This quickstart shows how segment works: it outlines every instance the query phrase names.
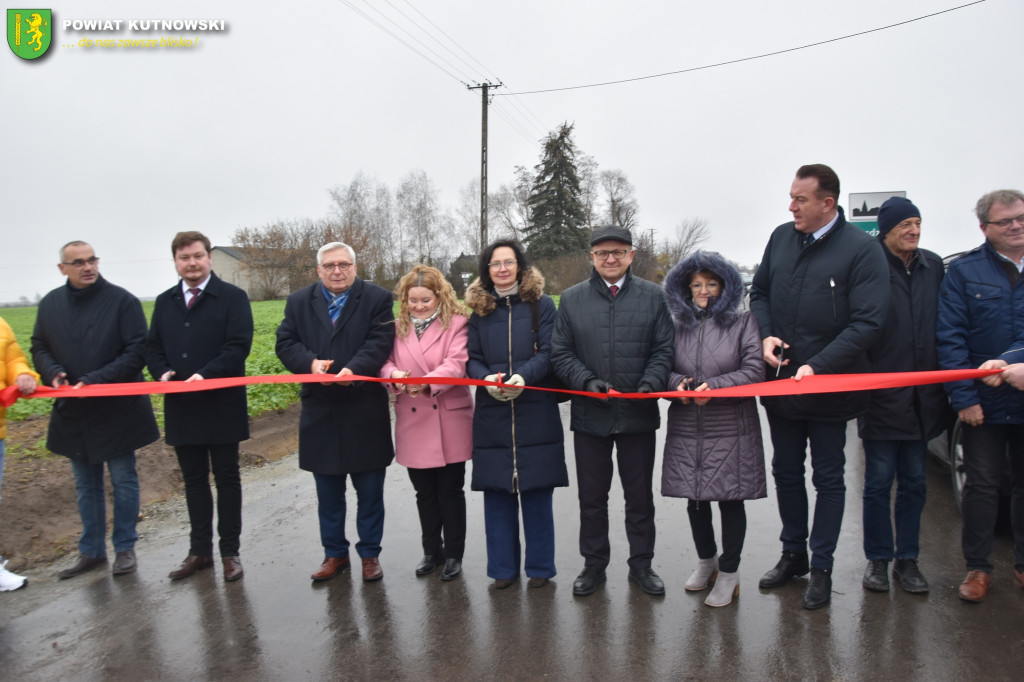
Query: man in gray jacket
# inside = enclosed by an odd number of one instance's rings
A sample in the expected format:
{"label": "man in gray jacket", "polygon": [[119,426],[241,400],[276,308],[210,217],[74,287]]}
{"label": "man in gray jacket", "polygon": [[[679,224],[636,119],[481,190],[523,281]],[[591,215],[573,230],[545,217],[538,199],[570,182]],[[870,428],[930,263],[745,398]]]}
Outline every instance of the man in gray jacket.
{"label": "man in gray jacket", "polygon": [[[611,389],[621,392],[663,392],[673,359],[673,326],[660,286],[631,275],[630,268],[634,255],[631,232],[617,225],[599,227],[592,235],[590,256],[594,266],[589,280],[577,284],[562,293],[552,341],[552,360],[556,375],[571,388],[606,394]],[[664,595],[664,584],[651,567],[655,540],[653,482],[656,431],[661,424],[657,400],[572,397],[571,415],[581,516],[580,549],[586,564],[573,585],[574,596],[590,595],[606,580],[605,571],[610,559],[607,501],[614,469],[612,452],[615,447],[626,504],[626,530],[630,546],[629,579],[650,595]]]}

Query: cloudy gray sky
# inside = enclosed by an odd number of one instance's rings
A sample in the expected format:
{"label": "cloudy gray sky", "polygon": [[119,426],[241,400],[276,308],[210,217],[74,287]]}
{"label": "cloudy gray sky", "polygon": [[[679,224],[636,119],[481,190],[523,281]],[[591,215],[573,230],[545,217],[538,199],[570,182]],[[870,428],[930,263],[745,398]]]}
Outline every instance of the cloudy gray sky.
{"label": "cloudy gray sky", "polygon": [[[855,2],[721,0],[717,2],[530,0],[503,3],[436,0],[155,1],[80,0],[55,9],[58,43],[46,59],[26,63],[7,51],[0,60],[2,163],[0,170],[0,302],[35,296],[60,285],[56,249],[71,238],[93,242],[105,276],[143,297],[154,296],[175,281],[168,242],[179,229],[200,229],[225,246],[235,229],[283,219],[320,217],[328,211],[328,189],[363,171],[394,187],[408,170],[423,168],[453,207],[460,188],[479,175],[480,97],[459,81],[502,80],[498,95],[616,80],[686,69],[785,50],[914,19],[964,4],[970,0],[859,0]],[[623,169],[637,188],[641,226],[664,239],[682,218],[705,218],[713,231],[708,246],[741,263],[757,263],[771,227],[788,220],[788,189],[795,169],[803,163],[826,162],[840,173],[845,206],[850,192],[902,190],[922,208],[925,246],[943,254],[974,247],[982,238],[970,211],[980,194],[999,187],[1024,187],[1020,32],[1024,7],[1018,0],[987,0],[965,8],[880,31],[766,58],[619,85],[494,98],[490,130],[490,188],[511,180],[513,167],[537,163],[540,138],[564,121],[576,122],[576,144],[605,168]],[[117,49],[67,47],[84,37],[133,38],[132,33],[62,32],[64,19],[155,19],[224,19],[228,32],[199,34],[198,48]],[[363,17],[369,16],[437,63],[439,68]],[[465,64],[430,41],[423,28],[462,54]],[[431,54],[390,21],[398,22],[450,62]],[[158,31],[151,36],[197,34]]]}

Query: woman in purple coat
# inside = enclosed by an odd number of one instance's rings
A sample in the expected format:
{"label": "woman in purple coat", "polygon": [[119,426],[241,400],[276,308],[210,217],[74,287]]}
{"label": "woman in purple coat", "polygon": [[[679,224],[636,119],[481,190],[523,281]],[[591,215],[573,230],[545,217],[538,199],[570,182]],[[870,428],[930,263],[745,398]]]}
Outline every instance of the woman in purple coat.
{"label": "woman in purple coat", "polygon": [[[429,575],[443,562],[441,580],[450,581],[460,576],[466,536],[465,463],[472,455],[473,401],[468,386],[392,384],[392,390],[397,396],[395,403],[396,460],[408,469],[416,494],[425,555],[415,569],[417,577]],[[395,321],[396,335],[393,351],[379,373],[382,378],[427,377],[465,377],[467,357],[468,319],[450,284],[436,268],[418,264],[398,282],[395,293],[401,309]]]}
{"label": "woman in purple coat", "polygon": [[[764,370],[758,324],[751,313],[740,309],[745,287],[736,268],[717,253],[698,251],[678,263],[667,275],[664,286],[667,303],[675,323],[674,366],[668,385],[674,390],[694,390],[694,397],[674,400],[669,408],[662,478],[662,495],[689,499],[687,510],[700,564],[684,585],[687,591],[703,591],[714,580],[714,587],[704,603],[713,607],[728,605],[739,592],[738,568],[746,529],[744,500],[766,498],[766,481],[761,428],[754,398],[699,398],[701,391],[764,381]],[[718,557],[712,521],[711,501],[719,501],[722,529],[722,555]]]}

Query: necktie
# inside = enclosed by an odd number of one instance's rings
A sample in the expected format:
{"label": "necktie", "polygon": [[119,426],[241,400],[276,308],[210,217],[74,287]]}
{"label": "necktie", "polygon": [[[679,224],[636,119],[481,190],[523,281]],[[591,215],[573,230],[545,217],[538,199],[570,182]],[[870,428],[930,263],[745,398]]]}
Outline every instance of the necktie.
{"label": "necktie", "polygon": [[803,247],[805,248],[811,245],[815,240],[814,234],[809,234],[804,236],[803,243]]}
{"label": "necktie", "polygon": [[616,297],[619,290],[619,287],[616,285],[610,285],[609,288],[610,292],[613,297]]}
{"label": "necktie", "polygon": [[197,301],[201,293],[201,289],[197,288],[189,288],[188,291],[192,296],[187,304],[187,309],[191,309]]}
{"label": "necktie", "polygon": [[331,303],[328,306],[328,310],[332,323],[336,325],[339,318],[344,303],[345,295],[343,294],[332,299]]}

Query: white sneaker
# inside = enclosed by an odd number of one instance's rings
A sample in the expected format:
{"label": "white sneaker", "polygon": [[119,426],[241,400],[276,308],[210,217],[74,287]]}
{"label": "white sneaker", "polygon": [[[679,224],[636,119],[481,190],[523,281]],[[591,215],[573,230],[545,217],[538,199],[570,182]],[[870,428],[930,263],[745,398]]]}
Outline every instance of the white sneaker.
{"label": "white sneaker", "polygon": [[738,597],[739,589],[739,577],[738,571],[733,573],[719,572],[717,580],[712,590],[705,601],[706,605],[714,607],[722,607],[731,603],[734,598]]}
{"label": "white sneaker", "polygon": [[696,569],[686,582],[684,586],[686,591],[701,591],[707,588],[711,582],[714,582],[717,572],[717,556],[707,559],[700,559]]}
{"label": "white sneaker", "polygon": [[5,569],[7,562],[0,563],[0,592],[7,591],[12,591],[24,587],[27,582],[27,578],[12,573]]}

